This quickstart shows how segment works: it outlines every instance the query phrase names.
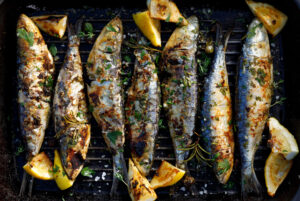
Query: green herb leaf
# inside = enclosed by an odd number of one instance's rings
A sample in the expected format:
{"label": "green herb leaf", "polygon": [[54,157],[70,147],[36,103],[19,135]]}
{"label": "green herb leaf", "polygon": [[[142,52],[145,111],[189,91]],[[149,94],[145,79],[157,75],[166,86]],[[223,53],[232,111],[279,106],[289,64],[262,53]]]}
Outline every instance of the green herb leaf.
{"label": "green herb leaf", "polygon": [[121,181],[128,187],[128,185],[124,180],[122,175],[118,172],[117,172],[114,174],[116,178],[117,178]]}
{"label": "green herb leaf", "polygon": [[[49,170],[50,173],[57,173],[59,170],[59,166],[55,165],[52,169],[53,170]],[[63,172],[64,172],[64,171],[63,170]]]}
{"label": "green herb leaf", "polygon": [[93,112],[94,110],[94,106],[93,105],[89,105],[88,108],[89,112]]}
{"label": "green herb leaf", "polygon": [[28,32],[23,28],[19,29],[17,29],[17,36],[27,41],[30,47],[31,46],[32,46],[34,42],[34,34],[32,32]]}
{"label": "green herb leaf", "polygon": [[82,175],[86,177],[92,177],[95,173],[96,172],[88,167],[84,167],[81,172],[81,176]]}
{"label": "green herb leaf", "polygon": [[113,32],[117,32],[117,31],[110,23],[107,27],[107,30]]}
{"label": "green herb leaf", "polygon": [[169,22],[170,21],[171,13],[169,13],[165,21],[165,22]]}
{"label": "green herb leaf", "polygon": [[15,155],[18,156],[23,152],[24,152],[24,147],[22,146],[18,146],[17,151],[16,149]]}
{"label": "green herb leaf", "polygon": [[127,55],[126,56],[125,54],[124,59],[126,62],[131,62],[131,58]]}
{"label": "green herb leaf", "polygon": [[89,33],[93,33],[94,30],[92,24],[87,22],[84,24],[84,30]]}
{"label": "green herb leaf", "polygon": [[55,45],[53,44],[52,44],[49,49],[50,53],[55,57],[57,53],[57,49]]}
{"label": "green herb leaf", "polygon": [[222,161],[218,162],[217,168],[218,170],[218,174],[222,174],[226,172],[230,169],[230,164],[228,160],[229,159],[225,159]]}
{"label": "green herb leaf", "polygon": [[118,137],[118,136],[122,136],[123,133],[120,131],[112,131],[114,132],[109,132],[107,135],[107,136],[112,143],[113,144],[115,145],[116,141]]}
{"label": "green herb leaf", "polygon": [[180,16],[179,18],[178,21],[179,19],[178,23],[176,23],[177,26],[181,25],[181,24],[183,20],[182,16],[181,18]]}

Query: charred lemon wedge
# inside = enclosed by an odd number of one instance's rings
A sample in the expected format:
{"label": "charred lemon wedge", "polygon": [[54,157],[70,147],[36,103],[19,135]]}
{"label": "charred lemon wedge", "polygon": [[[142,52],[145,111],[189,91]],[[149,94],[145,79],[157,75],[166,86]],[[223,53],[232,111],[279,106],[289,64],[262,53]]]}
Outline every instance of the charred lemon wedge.
{"label": "charred lemon wedge", "polygon": [[275,153],[271,152],[266,162],[264,170],[265,179],[267,190],[269,195],[273,197],[275,194],[278,188],[288,174],[292,166],[293,161],[291,160],[286,160],[282,154]]}
{"label": "charred lemon wedge", "polygon": [[161,46],[161,42],[160,25],[160,21],[155,19],[152,19],[149,14],[149,11],[143,11],[145,12],[140,12],[133,14],[133,18],[136,24],[142,32],[151,42],[154,46],[159,47]]}
{"label": "charred lemon wedge", "polygon": [[176,183],[184,176],[185,172],[185,171],[178,168],[174,166],[166,161],[162,161],[162,162],[160,166],[156,172],[150,183],[153,189],[157,189],[157,188],[170,186],[175,184]]}
{"label": "charred lemon wedge", "polygon": [[62,38],[64,35],[66,29],[67,23],[67,16],[65,15],[47,15],[43,16],[37,16],[31,17],[31,18],[40,29],[46,33],[50,35],[55,37]]}
{"label": "charred lemon wedge", "polygon": [[157,199],[157,196],[155,192],[151,186],[149,182],[145,177],[141,175],[137,168],[134,164],[130,158],[129,161],[129,168],[128,173],[129,185],[128,190],[132,201],[153,201]]}
{"label": "charred lemon wedge", "polygon": [[64,190],[69,188],[73,185],[74,181],[69,179],[63,168],[61,161],[61,159],[58,151],[56,149],[54,153],[55,154],[54,159],[54,164],[53,169],[54,179],[57,185],[60,190]]}
{"label": "charred lemon wedge", "polygon": [[40,153],[32,158],[31,161],[26,163],[23,167],[23,168],[27,173],[35,178],[43,180],[53,180],[54,178],[52,172],[53,165],[51,161],[47,155],[43,152]]}
{"label": "charred lemon wedge", "polygon": [[177,6],[173,1],[165,0],[148,0],[147,3],[147,4],[149,11],[150,17],[155,19],[162,20],[169,22],[177,23],[179,25],[186,25],[189,23],[188,22],[180,12]]}
{"label": "charred lemon wedge", "polygon": [[271,35],[275,36],[282,30],[286,23],[288,18],[285,14],[275,8],[271,5],[266,3],[257,2],[250,0],[246,0],[246,2],[252,12],[263,24],[267,30]]}
{"label": "charred lemon wedge", "polygon": [[283,155],[287,160],[292,160],[299,153],[299,149],[296,141],[294,137],[285,127],[281,125],[277,119],[273,117],[272,117],[268,119],[268,124],[269,130],[271,137],[269,141],[270,146],[271,144],[272,152],[275,153],[279,153]]}

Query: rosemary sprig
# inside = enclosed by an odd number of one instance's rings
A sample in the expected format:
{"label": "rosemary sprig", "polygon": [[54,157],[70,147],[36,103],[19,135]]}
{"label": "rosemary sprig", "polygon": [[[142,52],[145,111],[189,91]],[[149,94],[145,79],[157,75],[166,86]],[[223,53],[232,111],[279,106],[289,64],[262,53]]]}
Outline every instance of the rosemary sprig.
{"label": "rosemary sprig", "polygon": [[118,172],[114,172],[116,173],[114,174],[116,178],[117,178],[124,183],[127,187],[128,188],[129,188],[128,184],[124,181],[123,176],[117,171]]}
{"label": "rosemary sprig", "polygon": [[159,52],[161,53],[163,51],[155,48],[152,48],[148,46],[139,44],[138,43],[134,41],[135,42],[131,41],[123,41],[123,44],[131,48],[136,49],[145,49],[150,51]]}
{"label": "rosemary sprig", "polygon": [[270,107],[272,107],[278,104],[280,104],[280,105],[284,103],[284,101],[288,98],[282,97],[281,98],[272,104],[271,105]]}

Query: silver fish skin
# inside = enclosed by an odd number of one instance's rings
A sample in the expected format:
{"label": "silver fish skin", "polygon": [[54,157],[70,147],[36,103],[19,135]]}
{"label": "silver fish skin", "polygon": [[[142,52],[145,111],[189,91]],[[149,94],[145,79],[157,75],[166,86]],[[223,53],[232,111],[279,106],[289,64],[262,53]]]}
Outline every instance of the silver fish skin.
{"label": "silver fish skin", "polygon": [[261,186],[257,178],[253,167],[254,157],[261,140],[263,131],[268,117],[271,101],[272,94],[273,72],[273,67],[267,31],[258,19],[254,19],[251,23],[248,30],[247,37],[242,49],[242,54],[238,71],[237,80],[236,103],[236,120],[238,132],[238,137],[241,159],[241,179],[242,187],[241,191],[243,200],[248,200],[253,194],[261,195]]}
{"label": "silver fish skin", "polygon": [[107,145],[113,156],[113,169],[114,173],[111,194],[114,198],[116,194],[117,186],[119,179],[115,176],[121,174],[126,183],[127,181],[127,170],[123,154],[123,148],[125,140],[125,134],[124,127],[125,129],[124,101],[122,84],[120,76],[121,70],[121,46],[123,38],[123,30],[122,21],[117,17],[115,17],[103,28],[94,45],[89,55],[86,69],[91,82],[88,86],[88,95],[89,101],[93,109],[92,113],[95,119],[102,130],[102,134]]}
{"label": "silver fish skin", "polygon": [[[228,39],[230,38],[228,33],[224,45],[221,41],[217,43],[215,50],[215,54],[210,73],[205,81],[204,88],[204,92],[202,112],[203,119],[202,120],[202,135],[206,144],[207,151],[210,152],[213,160],[213,168],[217,178],[221,184],[225,184],[228,180],[232,171],[234,163],[234,138],[232,126],[232,109],[230,92],[228,80],[228,75],[226,67],[225,53]],[[220,30],[217,35],[221,35]],[[221,36],[217,36],[217,38],[221,38]]]}
{"label": "silver fish skin", "polygon": [[188,171],[186,162],[189,152],[183,149],[190,145],[192,141],[192,137],[194,133],[197,104],[197,74],[195,56],[197,48],[197,39],[199,32],[199,24],[197,17],[193,16],[188,18],[189,24],[185,26],[178,27],[172,34],[163,50],[162,57],[163,62],[162,69],[167,74],[165,78],[162,82],[163,106],[168,120],[168,125],[173,144],[176,160],[177,167]]}
{"label": "silver fish skin", "polygon": [[[27,147],[27,156],[29,160],[34,156],[38,154],[44,139],[46,127],[47,128],[50,115],[50,106],[53,84],[53,77],[55,69],[53,59],[39,30],[31,19],[24,14],[21,14],[17,24],[17,31],[18,75],[18,97],[20,121],[20,126],[21,132],[26,141]],[[26,34],[28,37],[26,40]]]}
{"label": "silver fish skin", "polygon": [[132,84],[128,91],[128,96],[125,107],[126,121],[127,129],[130,140],[131,154],[133,161],[139,170],[141,174],[145,176],[149,174],[153,161],[154,157],[155,139],[158,132],[158,126],[161,94],[157,71],[155,64],[152,59],[150,53],[144,49],[137,49],[135,52],[136,59]]}
{"label": "silver fish skin", "polygon": [[66,173],[70,179],[74,180],[82,170],[87,153],[90,141],[90,128],[86,98],[84,89],[83,72],[79,50],[80,40],[70,25],[68,28],[69,41],[64,63],[59,73],[56,85],[53,104],[54,121],[56,136],[59,140],[61,161]]}

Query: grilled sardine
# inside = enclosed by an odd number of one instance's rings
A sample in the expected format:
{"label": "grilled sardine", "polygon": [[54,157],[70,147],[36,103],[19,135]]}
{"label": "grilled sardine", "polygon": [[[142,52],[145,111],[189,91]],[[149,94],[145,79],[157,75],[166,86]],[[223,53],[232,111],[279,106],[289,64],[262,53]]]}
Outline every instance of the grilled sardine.
{"label": "grilled sardine", "polygon": [[30,18],[23,14],[21,14],[17,24],[18,64],[18,97],[20,120],[21,133],[25,137],[27,145],[29,159],[39,153],[41,146],[42,145],[50,114],[50,106],[53,84],[53,76],[55,69],[52,57],[39,30]]}
{"label": "grilled sardine", "polygon": [[147,176],[153,163],[155,140],[158,130],[160,95],[160,85],[158,79],[157,70],[149,52],[144,49],[137,49],[135,52],[136,59],[132,84],[128,91],[128,97],[125,108],[127,129],[129,134],[131,149],[131,154],[133,161],[142,175]]}
{"label": "grilled sardine", "polygon": [[249,27],[246,40],[243,46],[238,73],[237,83],[236,106],[236,117],[238,132],[238,137],[240,149],[242,170],[241,168],[242,197],[245,201],[252,191],[257,194],[261,194],[260,185],[253,168],[254,155],[259,145],[268,115],[271,102],[273,75],[273,65],[271,60],[271,56],[268,36],[266,30],[258,19],[254,19]]}
{"label": "grilled sardine", "polygon": [[87,63],[87,72],[91,82],[88,87],[88,93],[89,101],[93,109],[92,113],[98,124],[101,128],[104,139],[113,156],[113,182],[111,192],[111,196],[116,195],[117,185],[119,180],[116,176],[122,175],[124,180],[127,181],[127,170],[123,154],[123,147],[125,139],[124,130],[125,124],[123,102],[123,91],[120,77],[121,67],[121,49],[123,29],[121,21],[117,16],[105,26],[98,37],[89,55]]}
{"label": "grilled sardine", "polygon": [[234,161],[234,139],[232,127],[232,114],[231,99],[228,81],[228,76],[226,66],[225,53],[227,44],[229,37],[228,33],[225,39],[225,44],[222,44],[222,33],[219,24],[217,30],[217,35],[214,60],[212,64],[211,71],[205,81],[204,88],[204,94],[202,112],[203,117],[202,122],[202,133],[207,149],[211,154],[213,161],[213,165],[214,171],[220,183],[225,184],[228,180],[232,172]]}
{"label": "grilled sardine", "polygon": [[54,99],[54,119],[56,136],[59,140],[61,160],[66,173],[70,179],[74,180],[78,175],[83,167],[84,161],[85,161],[90,141],[90,125],[88,122],[88,112],[84,87],[83,74],[81,60],[79,51],[80,39],[74,32],[73,27],[68,27],[68,35],[69,41],[64,63],[60,71],[56,85]]}
{"label": "grilled sardine", "polygon": [[198,17],[193,16],[188,18],[189,24],[185,26],[179,27],[175,30],[169,39],[163,51],[162,56],[163,61],[162,70],[167,74],[162,84],[163,100],[163,105],[166,112],[170,134],[171,135],[175,152],[176,162],[177,167],[182,169],[187,170],[187,165],[185,160],[189,154],[189,152],[183,149],[187,147],[191,144],[194,130],[197,104],[197,79],[195,55],[197,48],[197,39],[199,32]]}

